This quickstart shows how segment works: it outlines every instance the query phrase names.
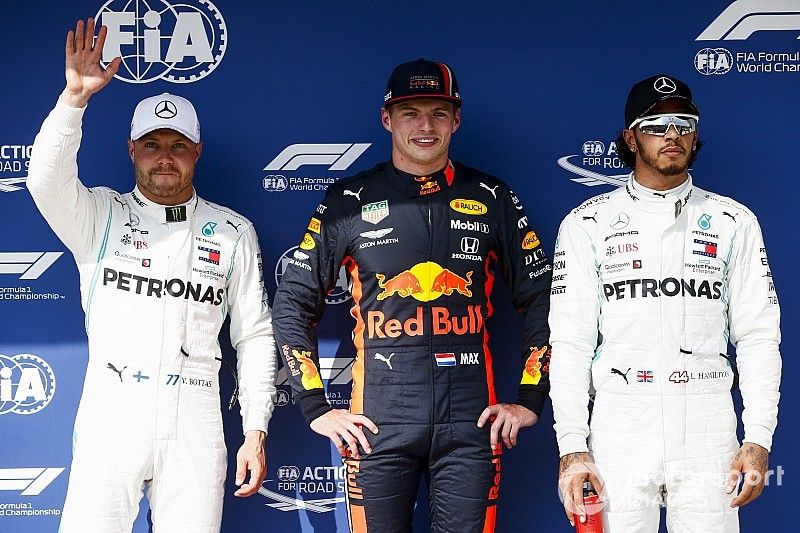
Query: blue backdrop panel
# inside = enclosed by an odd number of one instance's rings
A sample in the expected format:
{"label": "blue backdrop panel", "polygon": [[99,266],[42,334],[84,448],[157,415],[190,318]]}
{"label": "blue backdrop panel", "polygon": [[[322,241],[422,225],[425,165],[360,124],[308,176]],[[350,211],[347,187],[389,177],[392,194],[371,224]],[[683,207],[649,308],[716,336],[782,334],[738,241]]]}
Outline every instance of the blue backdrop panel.
{"label": "blue backdrop panel", "polygon": [[[87,351],[76,269],[71,256],[46,225],[25,189],[29,146],[63,86],[63,41],[76,19],[95,15],[115,24],[112,35],[126,61],[116,80],[92,100],[86,114],[79,168],[84,183],[129,191],[134,180],[125,145],[133,106],[142,98],[168,90],[192,99],[200,114],[205,147],[195,181],[200,195],[235,209],[255,221],[261,242],[267,286],[273,296],[287,256],[299,242],[308,219],[329,183],[389,158],[389,137],[378,121],[385,81],[394,64],[420,57],[447,61],[456,70],[464,102],[462,127],[453,139],[452,158],[506,179],[522,199],[537,232],[550,250],[561,218],[585,198],[617,187],[623,173],[613,143],[621,127],[625,96],[632,83],[662,70],[689,83],[702,110],[701,137],[706,143],[692,172],[698,185],[745,202],[760,218],[784,315],[784,380],[780,419],[770,463],[775,472],[761,498],[741,511],[742,530],[789,531],[798,523],[788,509],[798,489],[793,444],[798,438],[797,392],[793,384],[799,335],[791,320],[798,308],[798,284],[790,266],[796,262],[797,124],[800,117],[800,5],[790,0],[634,2],[477,2],[314,2],[266,3],[253,0],[74,0],[5,2],[0,10],[0,80],[0,347],[0,412],[0,532],[56,531],[69,472],[72,426],[81,391]],[[328,442],[307,430],[281,373],[278,400],[268,442],[269,474],[259,494],[244,500],[232,497],[235,453],[242,440],[238,412],[224,414],[230,467],[222,531],[346,531],[341,463]],[[498,531],[568,531],[555,486],[558,459],[549,405],[537,427],[523,431],[520,446],[504,455]],[[347,407],[353,356],[346,278],[342,278],[319,328],[323,371],[331,402]],[[499,398],[512,399],[517,385],[520,322],[501,285],[497,287],[496,316],[491,322]],[[419,498],[415,529],[428,530],[425,493]],[[231,376],[221,373],[224,398],[233,387]],[[141,513],[135,531],[148,531],[146,513]],[[222,339],[226,358],[234,357],[225,333]]]}

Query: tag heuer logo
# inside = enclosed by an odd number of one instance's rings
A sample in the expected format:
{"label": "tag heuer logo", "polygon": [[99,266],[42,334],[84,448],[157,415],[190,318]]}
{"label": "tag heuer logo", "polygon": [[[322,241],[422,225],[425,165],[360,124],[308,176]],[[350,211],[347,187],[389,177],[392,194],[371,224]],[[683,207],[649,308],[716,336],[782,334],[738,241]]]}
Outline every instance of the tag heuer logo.
{"label": "tag heuer logo", "polygon": [[384,200],[382,201],[366,204],[362,206],[362,219],[367,222],[374,224],[377,224],[383,220],[389,215],[388,200]]}

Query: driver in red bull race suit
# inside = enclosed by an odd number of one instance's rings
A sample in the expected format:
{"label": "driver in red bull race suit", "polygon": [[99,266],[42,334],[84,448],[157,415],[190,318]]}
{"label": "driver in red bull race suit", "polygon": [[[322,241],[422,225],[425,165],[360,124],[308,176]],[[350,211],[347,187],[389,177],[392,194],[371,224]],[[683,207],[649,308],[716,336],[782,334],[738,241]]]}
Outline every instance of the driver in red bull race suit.
{"label": "driver in red bull race suit", "polygon": [[[549,329],[547,325],[551,265],[517,197],[501,180],[447,159],[450,139],[460,123],[460,97],[453,72],[446,64],[420,60],[398,65],[390,78],[382,114],[383,126],[392,133],[392,161],[330,186],[282,278],[273,309],[276,338],[301,410],[313,430],[331,439],[346,460],[349,515],[352,532],[409,532],[420,475],[428,478],[432,532],[468,532],[493,531],[499,487],[501,440],[508,448],[516,444],[518,429],[535,424],[548,392]],[[322,318],[326,293],[335,286],[341,264],[346,267],[352,285],[355,351],[350,411],[330,408],[323,389],[314,324]],[[518,398],[514,404],[497,403],[486,320],[491,316],[495,263],[509,286],[512,302],[524,317],[524,340]]]}

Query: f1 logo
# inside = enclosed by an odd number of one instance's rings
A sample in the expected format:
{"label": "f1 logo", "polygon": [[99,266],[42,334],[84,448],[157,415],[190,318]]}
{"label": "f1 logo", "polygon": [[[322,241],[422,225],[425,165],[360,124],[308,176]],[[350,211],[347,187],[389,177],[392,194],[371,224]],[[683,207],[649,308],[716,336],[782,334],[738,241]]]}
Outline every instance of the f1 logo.
{"label": "f1 logo", "polygon": [[45,489],[63,472],[64,468],[5,468],[0,470],[0,490],[21,491],[21,496],[34,496],[38,495]]}
{"label": "f1 logo", "polygon": [[345,170],[370,147],[372,143],[350,143],[346,144],[294,144],[287,147],[262,170],[272,171],[287,170],[296,170],[303,165],[330,165],[328,171],[340,171]]}
{"label": "f1 logo", "polygon": [[11,178],[4,178],[0,179],[0,192],[10,192],[19,191],[23,188],[16,185],[18,184],[25,184],[27,177],[13,177]]}
{"label": "f1 logo", "polygon": [[800,4],[795,0],[737,0],[729,5],[696,39],[697,41],[712,40],[746,40],[757,31],[784,30],[800,30]]}
{"label": "f1 logo", "polygon": [[479,244],[479,239],[472,237],[462,237],[461,244],[461,251],[466,254],[475,254],[478,252]]}
{"label": "f1 logo", "polygon": [[0,274],[21,274],[19,278],[25,280],[38,279],[64,252],[0,252]]}

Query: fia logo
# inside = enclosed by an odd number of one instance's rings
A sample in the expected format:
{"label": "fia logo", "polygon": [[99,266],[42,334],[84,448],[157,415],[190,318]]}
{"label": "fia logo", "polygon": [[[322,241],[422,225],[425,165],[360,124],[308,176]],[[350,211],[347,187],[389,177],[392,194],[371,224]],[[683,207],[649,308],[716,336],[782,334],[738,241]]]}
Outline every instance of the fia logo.
{"label": "fia logo", "polygon": [[108,27],[108,34],[102,56],[104,66],[118,56],[122,58],[122,64],[115,77],[128,83],[145,83],[161,80],[176,83],[191,83],[205,77],[217,67],[223,58],[227,44],[227,30],[225,22],[218,8],[208,0],[185,0],[173,3],[168,0],[108,0],[101,7],[95,17],[98,22]]}
{"label": "fia logo", "polygon": [[48,363],[42,358],[32,354],[19,354],[11,357],[0,354],[0,415],[11,413],[23,415],[35,414],[45,408],[53,398],[56,388],[56,380],[54,372]]}
{"label": "fia logo", "polygon": [[724,48],[703,48],[696,55],[694,61],[695,68],[699,73],[707,76],[716,75],[720,75],[728,73],[733,67],[734,62],[732,53],[728,50]]}

